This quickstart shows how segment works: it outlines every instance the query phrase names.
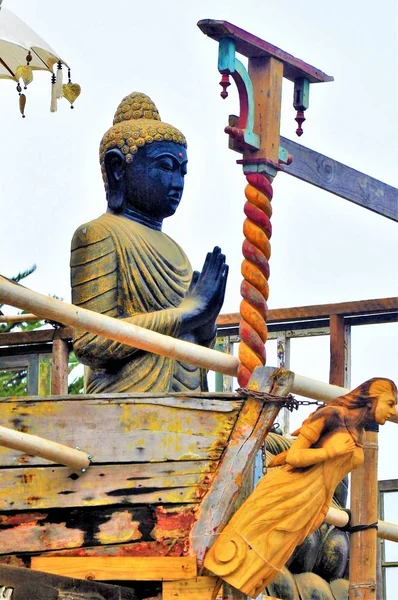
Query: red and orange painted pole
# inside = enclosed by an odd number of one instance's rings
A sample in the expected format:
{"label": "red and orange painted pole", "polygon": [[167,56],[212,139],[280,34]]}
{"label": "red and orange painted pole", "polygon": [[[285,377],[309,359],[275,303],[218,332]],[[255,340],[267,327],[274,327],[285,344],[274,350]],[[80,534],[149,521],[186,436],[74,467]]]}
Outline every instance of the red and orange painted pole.
{"label": "red and orange painted pole", "polygon": [[239,385],[243,387],[247,385],[253,371],[258,366],[263,366],[266,362],[265,344],[267,337],[267,302],[269,294],[269,288],[268,281],[270,273],[269,262],[271,251],[270,239],[272,232],[271,219],[272,211],[271,203],[273,191],[271,184],[263,174],[253,173],[246,176],[248,183],[245,189],[246,202],[244,206],[245,219],[243,227],[243,232],[245,237],[242,248],[244,258],[241,268],[241,272],[244,279],[241,284],[240,325],[240,336],[238,378]]}
{"label": "red and orange painted pole", "polygon": [[[245,218],[243,228],[244,232],[241,293],[242,297],[240,308],[241,313],[238,380],[240,387],[246,387],[255,368],[266,363],[265,343],[267,338],[267,303],[269,292],[268,280],[270,275],[269,262],[270,256],[272,181],[283,164],[292,161],[285,149],[280,148],[280,124],[283,76],[294,82],[294,107],[297,111],[296,119],[298,124],[297,135],[301,135],[304,112],[308,106],[309,83],[332,81],[333,78],[267,42],[227,22],[207,19],[198,23],[199,28],[207,35],[219,42],[218,70],[221,74],[222,98],[226,99],[231,76],[238,88],[240,107],[239,116],[230,115],[229,124],[225,129],[229,136],[229,147],[243,155],[243,159],[236,162],[241,163],[248,183],[245,190],[246,201],[244,207]],[[248,70],[236,57],[236,52],[248,57]]]}

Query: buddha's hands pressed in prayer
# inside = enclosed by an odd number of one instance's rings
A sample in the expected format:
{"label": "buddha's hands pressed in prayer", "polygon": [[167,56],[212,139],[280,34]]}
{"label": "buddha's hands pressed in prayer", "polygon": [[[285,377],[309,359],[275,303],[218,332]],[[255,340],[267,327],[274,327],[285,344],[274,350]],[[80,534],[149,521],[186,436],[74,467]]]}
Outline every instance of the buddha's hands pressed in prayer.
{"label": "buddha's hands pressed in prayer", "polygon": [[189,290],[187,295],[180,306],[183,311],[181,333],[189,333],[193,334],[195,340],[199,343],[209,342],[213,339],[216,330],[215,323],[217,317],[221,309],[224,299],[228,272],[228,266],[225,262],[225,257],[221,252],[220,247],[215,247],[213,251],[208,253],[201,272],[194,272]]}

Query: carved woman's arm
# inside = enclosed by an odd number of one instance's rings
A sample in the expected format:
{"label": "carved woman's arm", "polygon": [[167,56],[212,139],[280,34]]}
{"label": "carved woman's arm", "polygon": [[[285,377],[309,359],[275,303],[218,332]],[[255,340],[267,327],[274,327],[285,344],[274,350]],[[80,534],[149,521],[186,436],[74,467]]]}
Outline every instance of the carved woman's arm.
{"label": "carved woman's arm", "polygon": [[[294,467],[305,467],[329,460],[337,456],[355,451],[356,446],[355,442],[349,434],[342,436],[332,435],[338,432],[341,425],[341,414],[334,408],[330,407],[326,407],[319,411],[318,418],[311,421],[311,423],[303,425],[300,433],[286,455],[286,462]],[[321,437],[326,430],[328,434],[326,443],[317,448],[312,447]]]}

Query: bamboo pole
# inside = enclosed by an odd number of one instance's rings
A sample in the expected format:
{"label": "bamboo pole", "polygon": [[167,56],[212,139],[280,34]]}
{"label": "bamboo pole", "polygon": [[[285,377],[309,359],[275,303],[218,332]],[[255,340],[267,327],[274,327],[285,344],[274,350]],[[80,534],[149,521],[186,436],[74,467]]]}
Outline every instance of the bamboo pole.
{"label": "bamboo pole", "polygon": [[[204,368],[236,377],[239,361],[236,357],[142,328],[127,322],[96,313],[38,293],[14,283],[0,276],[0,301],[21,309],[32,311],[44,318],[101,335],[110,339],[133,346],[137,348],[193,364]],[[348,389],[294,374],[292,393],[327,402],[347,393]],[[398,423],[398,408],[396,415],[391,421]]]}
{"label": "bamboo pole", "polygon": [[137,348],[194,364],[198,366],[231,375],[236,376],[238,364],[238,358],[229,355],[149,330],[132,324],[122,320],[116,319],[48,297],[11,282],[0,276],[0,296],[1,302],[31,311],[40,315],[44,318],[55,321],[107,337],[121,343],[128,344]]}
{"label": "bamboo pole", "polygon": [[40,320],[40,317],[37,316],[33,314],[31,314],[25,313],[27,314],[19,315],[0,315],[0,323],[15,323],[28,322],[32,322]]}
{"label": "bamboo pole", "polygon": [[53,462],[62,464],[77,470],[86,470],[90,463],[87,453],[77,449],[71,448],[53,441],[37,436],[17,431],[1,426],[0,427],[0,445],[9,448],[25,453],[32,456],[37,456]]}
{"label": "bamboo pole", "polygon": [[[337,527],[342,528],[346,526],[349,520],[349,515],[345,510],[332,507],[330,507],[327,514],[326,513],[325,522],[329,524],[334,525]],[[378,523],[377,537],[381,539],[386,539],[394,542],[398,542],[398,524],[388,522],[379,520]]]}

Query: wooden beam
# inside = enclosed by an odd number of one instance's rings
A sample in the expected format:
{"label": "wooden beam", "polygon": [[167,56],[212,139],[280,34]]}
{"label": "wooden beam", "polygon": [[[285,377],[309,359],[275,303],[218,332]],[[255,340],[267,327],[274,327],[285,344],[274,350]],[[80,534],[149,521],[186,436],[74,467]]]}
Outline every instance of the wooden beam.
{"label": "wooden beam", "polygon": [[378,482],[379,490],[380,492],[389,491],[398,491],[398,479],[391,479],[387,480],[381,480]]}
{"label": "wooden beam", "polygon": [[[51,343],[54,338],[54,328],[46,329],[41,330],[20,332],[4,333],[0,333],[0,346],[8,346],[30,344],[34,344]],[[58,330],[59,338],[70,341],[73,339],[73,327],[63,327]]]}
{"label": "wooden beam", "polygon": [[[375,299],[338,303],[276,309],[269,310],[267,324],[279,322],[293,322],[302,319],[312,319],[327,318],[332,314],[342,314],[346,316],[386,314],[394,315],[398,310],[398,297],[390,297],[392,298]],[[44,343],[52,343],[54,336],[54,329],[8,333],[0,333],[0,346],[8,346]],[[218,328],[239,326],[239,313],[227,313],[219,315],[217,323]],[[64,327],[57,331],[61,339],[72,341],[73,337],[73,327]]]}
{"label": "wooden beam", "polygon": [[293,157],[293,162],[289,165],[284,166],[284,172],[327,191],[376,213],[398,222],[398,190],[393,187],[337,161],[281,136],[280,140],[281,146],[287,150]]}
{"label": "wooden beam", "polygon": [[187,579],[191,579],[197,576],[196,557],[190,557],[69,557],[51,557],[40,556],[32,558],[31,569],[54,574],[82,579],[96,580],[141,581],[169,581]]}
{"label": "wooden beam", "polygon": [[[58,600],[62,598],[70,600],[116,600],[137,600],[138,598],[134,590],[129,588],[59,576],[6,565],[0,565],[0,588],[1,598],[10,598],[10,600]],[[12,589],[12,593],[7,591]]]}
{"label": "wooden beam", "polygon": [[294,82],[298,78],[306,78],[312,83],[333,81],[333,77],[327,75],[317,68],[310,65],[279,48],[260,38],[226,21],[209,19],[205,19],[198,22],[198,26],[202,32],[217,41],[225,37],[233,39],[235,43],[237,52],[238,52],[249,58],[260,57],[273,57],[284,63],[284,77]]}
{"label": "wooden beam", "polygon": [[[307,320],[324,318],[327,319],[330,315],[337,314],[347,316],[361,315],[392,314],[398,312],[398,297],[390,297],[392,298],[375,299],[338,303],[276,309],[269,310],[268,315],[267,324],[282,322],[293,322],[305,319]],[[218,328],[231,327],[239,326],[239,313],[228,313],[219,315],[217,319],[217,324]]]}

